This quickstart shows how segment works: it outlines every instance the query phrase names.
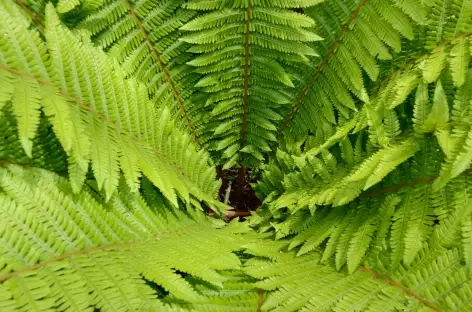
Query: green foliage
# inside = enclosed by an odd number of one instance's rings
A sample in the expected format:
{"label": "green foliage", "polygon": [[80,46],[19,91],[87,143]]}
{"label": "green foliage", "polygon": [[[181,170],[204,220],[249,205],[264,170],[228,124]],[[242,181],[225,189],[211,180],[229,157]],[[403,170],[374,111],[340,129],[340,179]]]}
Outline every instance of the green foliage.
{"label": "green foliage", "polygon": [[[205,294],[199,290],[199,284],[205,282],[221,287],[222,283],[232,279],[217,271],[237,268],[240,264],[238,257],[230,252],[240,249],[245,240],[242,234],[245,230],[243,225],[217,230],[200,214],[189,211],[190,215],[166,207],[163,201],[157,202],[150,208],[140,196],[132,194],[124,182],[118,195],[113,195],[108,201],[92,186],[84,186],[81,192],[76,195],[66,179],[41,169],[26,169],[12,164],[0,169],[2,245],[0,251],[2,261],[0,274],[3,311],[26,311],[56,309],[61,310],[90,310],[94,307],[104,310],[172,310],[171,302],[180,300],[204,304],[209,300]],[[153,290],[154,283],[163,288],[167,294]],[[190,275],[194,280],[181,276],[182,272]]]}
{"label": "green foliage", "polygon": [[379,79],[381,69],[379,61],[392,59],[392,54],[401,50],[402,38],[413,39],[414,35],[413,29],[415,24],[423,24],[425,20],[425,8],[421,6],[420,1],[386,1],[382,0],[364,1],[347,0],[342,2],[334,1],[326,1],[321,5],[307,10],[308,15],[315,20],[317,32],[324,40],[316,44],[315,49],[320,57],[307,66],[295,68],[300,74],[299,82],[296,86],[297,96],[293,103],[293,109],[284,122],[282,129],[289,140],[298,140],[304,136],[308,130],[312,132],[322,132],[325,139],[329,137],[327,130],[340,123],[335,116],[342,120],[349,119],[371,99],[367,89],[369,81],[375,81]]}
{"label": "green foliage", "polygon": [[285,62],[308,63],[307,56],[317,54],[307,43],[322,39],[308,29],[314,25],[314,21],[305,15],[288,9],[310,6],[320,1],[248,1],[242,2],[210,2],[190,1],[185,4],[186,8],[205,12],[180,28],[191,33],[180,39],[194,45],[188,50],[197,54],[188,64],[195,66],[197,72],[203,76],[195,85],[208,94],[205,105],[211,108],[211,116],[207,124],[212,140],[207,147],[210,151],[215,151],[215,158],[221,158],[225,168],[229,168],[237,164],[253,166],[264,160],[264,154],[271,151],[276,139],[275,133],[284,113],[288,113],[290,101],[290,89],[294,88],[293,79],[286,71],[283,66]]}
{"label": "green foliage", "polygon": [[16,24],[4,8],[1,12],[6,23],[2,23],[2,32],[6,33],[8,40],[2,41],[1,56],[4,61],[1,66],[2,94],[2,106],[11,101],[18,125],[18,135],[26,154],[32,156],[32,142],[39,124],[41,107],[52,125],[55,133],[68,156],[70,182],[76,192],[82,185],[90,163],[99,188],[104,188],[109,199],[118,184],[120,169],[127,183],[136,192],[141,171],[154,183],[169,200],[177,206],[177,194],[186,201],[191,201],[191,195],[198,200],[205,200],[217,207],[222,205],[213,200],[219,185],[214,178],[215,173],[207,154],[193,145],[189,134],[177,130],[167,108],[156,109],[148,97],[145,87],[132,78],[126,80],[124,72],[117,67],[115,61],[76,37],[60,23],[52,6],[48,6],[46,12],[45,43],[36,30],[27,30],[28,22],[19,16]]}
{"label": "green foliage", "polygon": [[286,254],[275,261],[270,261],[256,258],[248,264],[245,270],[251,275],[263,279],[256,283],[257,287],[267,290],[278,289],[269,295],[262,306],[262,311],[397,311],[467,311],[471,308],[468,298],[471,294],[470,282],[467,269],[459,264],[460,256],[458,250],[454,249],[436,254],[428,250],[422,255],[425,260],[416,262],[408,267],[402,267],[388,276],[380,275],[365,267],[352,274],[343,271],[339,272],[330,266],[320,264],[321,254],[314,252],[308,255],[295,258],[290,254]]}
{"label": "green foliage", "polygon": [[180,0],[172,0],[164,1],[151,0],[147,1],[107,1],[97,10],[90,13],[86,10],[81,10],[83,17],[77,28],[87,30],[92,35],[91,40],[120,62],[127,76],[132,76],[146,85],[150,98],[159,106],[168,106],[173,115],[178,113],[181,117],[178,122],[180,126],[189,130],[194,140],[199,140],[201,133],[204,113],[203,100],[194,86],[200,75],[194,72],[186,63],[190,58],[190,54],[185,51],[191,46],[179,40],[182,34],[179,28],[196,14],[181,7],[184,1]]}
{"label": "green foliage", "polygon": [[[472,4],[470,0],[248,0],[242,1],[202,0],[69,0],[47,1],[0,0],[0,311],[472,311],[472,265]],[[216,166],[224,169],[244,167],[261,172],[259,181],[249,181],[262,204],[246,222],[226,222],[203,214],[212,209],[219,217],[228,207],[216,199],[221,183],[216,178]]]}

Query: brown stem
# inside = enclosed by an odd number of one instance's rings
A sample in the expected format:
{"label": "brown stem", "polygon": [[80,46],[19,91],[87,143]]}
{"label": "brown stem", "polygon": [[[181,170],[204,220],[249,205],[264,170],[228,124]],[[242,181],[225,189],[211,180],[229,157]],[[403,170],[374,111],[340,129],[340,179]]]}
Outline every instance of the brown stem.
{"label": "brown stem", "polygon": [[251,211],[238,211],[230,210],[225,213],[225,218],[230,219],[237,217],[246,217],[251,216]]}
{"label": "brown stem", "polygon": [[259,294],[258,301],[258,310],[256,311],[261,312],[261,308],[264,302],[263,290],[261,289],[259,289],[258,294]]}
{"label": "brown stem", "polygon": [[246,182],[246,167],[242,166],[238,169],[238,175],[236,189],[236,205],[238,205],[244,201],[244,189]]}
{"label": "brown stem", "polygon": [[186,120],[195,142],[199,145],[198,138],[193,124],[187,113],[181,96],[173,81],[161,56],[157,51],[155,46],[150,39],[148,33],[144,27],[140,19],[137,15],[133,7],[128,0],[123,0],[126,4],[130,13],[134,18],[139,28],[156,59],[158,64],[162,71],[167,82],[170,87],[179,106],[182,117]]}

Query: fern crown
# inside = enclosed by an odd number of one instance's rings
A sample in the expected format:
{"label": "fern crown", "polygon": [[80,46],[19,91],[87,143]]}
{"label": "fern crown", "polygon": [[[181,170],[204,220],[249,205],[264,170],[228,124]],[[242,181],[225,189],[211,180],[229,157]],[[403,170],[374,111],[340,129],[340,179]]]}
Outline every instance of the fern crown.
{"label": "fern crown", "polygon": [[[0,0],[0,311],[400,311],[472,311],[472,65],[472,0],[129,0]],[[257,207],[249,207],[251,191],[258,196]],[[229,221],[234,216],[243,215],[247,218]]]}

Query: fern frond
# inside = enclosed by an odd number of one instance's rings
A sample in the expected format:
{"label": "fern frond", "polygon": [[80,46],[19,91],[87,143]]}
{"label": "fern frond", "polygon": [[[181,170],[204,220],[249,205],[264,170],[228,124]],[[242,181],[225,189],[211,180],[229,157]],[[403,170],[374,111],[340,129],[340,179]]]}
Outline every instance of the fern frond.
{"label": "fern frond", "polygon": [[[313,99],[322,97],[319,90],[332,90],[323,101],[323,105],[347,118],[363,104],[370,101],[365,86],[368,81],[364,81],[362,71],[366,72],[371,80],[375,81],[379,74],[379,66],[376,59],[384,60],[392,58],[390,48],[398,52],[401,47],[401,37],[413,39],[413,24],[425,22],[426,11],[418,1],[411,1],[411,7],[404,6],[404,1],[385,0],[373,1],[346,1],[342,4],[334,0],[325,2],[308,10],[308,15],[316,21],[318,26],[316,30],[325,40],[316,45],[315,49],[323,58],[318,61],[314,60],[315,68],[304,68],[303,77],[296,86],[298,96],[292,103],[292,109],[286,118],[280,130],[291,140],[299,140],[308,132],[314,133],[328,123],[338,123],[324,110],[319,109],[317,101]],[[344,99],[340,99],[338,95],[343,95]]]}
{"label": "fern frond", "polygon": [[184,5],[190,9],[209,12],[199,16],[180,28],[188,32],[181,40],[196,45],[189,50],[201,54],[188,63],[197,67],[197,71],[204,74],[197,84],[202,91],[209,94],[206,106],[212,109],[212,116],[208,123],[208,129],[212,134],[209,150],[214,151],[216,160],[220,158],[226,169],[237,164],[245,166],[257,164],[264,160],[265,154],[271,151],[274,144],[277,125],[290,100],[289,88],[293,87],[292,78],[285,70],[283,62],[288,60],[287,54],[302,57],[316,54],[306,43],[322,39],[308,29],[313,25],[313,20],[304,15],[288,9],[308,6],[320,1],[301,1],[297,2],[279,1],[260,2],[256,1],[228,3],[190,1]]}
{"label": "fern frond", "polygon": [[[148,207],[140,196],[131,194],[126,185],[120,186],[120,195],[113,195],[107,204],[102,196],[96,194],[87,186],[77,195],[65,179],[44,170],[28,169],[13,165],[0,167],[1,235],[1,261],[0,287],[7,296],[1,296],[1,306],[7,303],[19,309],[32,310],[39,307],[43,309],[90,309],[95,307],[107,310],[124,308],[143,310],[169,310],[148,283],[156,283],[164,288],[177,299],[192,302],[205,302],[205,297],[175,271],[185,272],[204,281],[217,285],[229,279],[215,270],[233,269],[239,265],[239,259],[231,252],[242,247],[241,231],[229,228],[218,230],[205,220],[194,221],[179,211],[174,218],[169,212],[165,217],[152,208]],[[224,258],[226,262],[217,260]]]}
{"label": "fern frond", "polygon": [[[307,253],[316,248],[321,248],[323,252],[323,263],[335,254],[336,269],[341,269],[347,262],[349,272],[353,272],[366,259],[375,263],[388,254],[388,259],[382,259],[384,270],[394,270],[402,263],[407,265],[411,264],[426,245],[437,248],[456,246],[462,235],[468,238],[466,228],[462,229],[461,217],[456,216],[467,214],[468,191],[469,187],[456,181],[453,187],[442,190],[434,190],[432,186],[440,167],[441,156],[433,137],[419,140],[419,152],[412,157],[405,166],[395,169],[414,179],[411,183],[406,183],[403,176],[398,181],[393,173],[386,176],[381,184],[385,191],[375,191],[365,194],[360,194],[361,198],[341,207],[320,207],[320,201],[335,195],[339,187],[322,189],[325,180],[337,185],[328,166],[320,161],[308,158],[305,165],[299,166],[301,172],[285,174],[284,191],[275,189],[275,199],[270,198],[262,209],[272,214],[257,214],[264,218],[253,224],[267,231],[271,229],[275,231],[275,237],[279,239],[284,238],[289,242],[289,249],[301,246],[298,255]],[[337,174],[344,172],[344,176],[349,173],[339,168],[338,162]],[[300,217],[305,219],[303,223],[295,222]],[[346,197],[347,188],[340,187]],[[448,203],[449,199],[458,197],[453,203]],[[435,222],[440,222],[441,226],[435,227]],[[390,191],[395,193],[385,197]],[[285,215],[291,211],[293,216]],[[368,174],[363,170],[358,173]],[[460,188],[467,189],[463,193]],[[290,172],[294,169],[284,169]]]}
{"label": "fern frond", "polygon": [[[438,138],[442,146],[447,157],[441,168],[440,177],[435,183],[435,187],[442,187],[451,179],[457,176],[468,168],[472,159],[470,155],[470,149],[471,145],[470,138],[469,114],[467,108],[463,107],[463,103],[468,103],[472,97],[468,84],[472,82],[472,70],[469,69],[467,75],[467,84],[460,88],[455,95],[453,108],[455,117],[449,125],[444,124],[448,121],[446,117],[448,107],[446,102],[446,107],[442,109],[443,113],[442,128],[445,128],[442,133],[439,133]],[[432,109],[431,116],[437,116],[437,112]],[[448,130],[447,125],[452,128]],[[460,114],[459,119],[457,114]]]}
{"label": "fern frond", "polygon": [[[293,258],[289,261],[274,262],[266,265],[262,272],[258,272],[258,276],[265,276],[266,280],[256,283],[260,287],[267,290],[273,289],[275,284],[280,289],[270,292],[262,307],[262,311],[295,311],[299,309],[303,311],[357,311],[368,310],[385,302],[382,296],[387,294],[394,305],[399,306],[406,304],[408,296],[414,300],[418,298],[422,299],[422,303],[436,307],[431,303],[402,285],[391,281],[379,279],[377,274],[368,270],[362,270],[350,275],[343,272],[337,272],[330,267],[321,265],[316,262],[316,257],[303,256],[298,258]],[[279,268],[276,274],[272,273],[277,266]]]}
{"label": "fern frond", "polygon": [[343,271],[338,273],[330,264],[324,265],[319,263],[319,255],[315,252],[298,258],[289,253],[274,261],[267,261],[263,259],[255,259],[249,263],[246,272],[258,278],[266,278],[255,284],[269,293],[262,306],[262,311],[388,311],[410,309],[439,311],[448,310],[467,311],[469,303],[465,296],[470,295],[470,286],[471,280],[467,272],[467,268],[460,263],[460,255],[457,249],[435,253],[429,250],[424,250],[421,255],[430,260],[414,264],[410,267],[401,267],[395,272],[388,276],[376,272],[371,268],[364,267],[350,275]]}
{"label": "fern frond", "polygon": [[[378,183],[390,172],[397,166],[411,157],[419,150],[419,144],[413,139],[409,139],[400,143],[381,149],[355,167],[349,170],[344,165],[338,165],[336,169],[329,173],[320,159],[315,156],[310,156],[305,159],[306,156],[296,157],[301,173],[294,172],[289,174],[285,177],[284,185],[286,192],[272,204],[276,207],[288,207],[295,211],[312,204],[319,205],[326,205],[331,204],[338,206],[348,203],[357,197],[362,191],[367,189]],[[306,174],[302,173],[306,170]]]}
{"label": "fern frond", "polygon": [[[189,135],[179,131],[171,120],[169,110],[163,109],[156,111],[143,86],[132,79],[127,79],[114,61],[85,43],[80,42],[71,32],[61,25],[52,6],[48,6],[46,24],[46,42],[42,42],[37,32],[21,27],[21,22],[11,29],[7,10],[0,10],[3,18],[2,29],[10,35],[2,41],[1,57],[2,61],[1,67],[7,88],[2,88],[2,98],[4,102],[12,99],[14,113],[18,122],[19,137],[27,154],[31,155],[31,141],[36,132],[41,106],[49,117],[58,138],[69,157],[69,173],[72,184],[76,191],[80,189],[90,162],[100,189],[104,187],[109,198],[117,186],[120,170],[122,170],[128,184],[135,191],[141,171],[177,206],[176,192],[188,202],[190,194],[198,199],[207,201],[216,207],[222,206],[213,200],[219,186],[214,179],[214,168],[210,167],[208,155],[191,143]],[[12,44],[17,48],[14,52],[10,48]],[[28,93],[23,89],[28,86]]]}
{"label": "fern frond", "polygon": [[200,111],[203,106],[200,99],[193,86],[199,75],[191,71],[191,67],[184,63],[190,58],[186,51],[190,45],[178,40],[182,34],[179,28],[194,16],[195,12],[180,8],[184,1],[180,0],[158,1],[153,0],[136,2],[125,0],[118,1],[107,1],[96,11],[86,16],[79,24],[79,28],[91,32],[93,42],[107,51],[110,56],[116,57],[128,76],[134,77],[146,86],[150,97],[160,106],[168,106],[173,113],[181,116],[184,128],[189,130],[194,138],[198,142],[201,132],[200,127],[204,113]]}
{"label": "fern frond", "polygon": [[348,271],[351,273],[355,271],[363,258],[373,238],[373,233],[377,230],[378,224],[377,217],[373,217],[367,218],[357,230],[354,235],[350,242],[347,258]]}

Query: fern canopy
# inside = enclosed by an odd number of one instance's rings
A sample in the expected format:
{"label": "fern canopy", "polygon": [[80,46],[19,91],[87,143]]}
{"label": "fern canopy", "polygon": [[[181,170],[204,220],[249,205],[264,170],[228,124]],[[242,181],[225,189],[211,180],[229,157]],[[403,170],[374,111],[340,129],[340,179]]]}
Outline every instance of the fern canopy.
{"label": "fern canopy", "polygon": [[207,123],[212,142],[208,143],[208,149],[216,152],[217,157],[222,159],[225,169],[238,164],[252,167],[265,159],[264,155],[272,150],[276,137],[275,133],[282,117],[289,110],[290,90],[294,88],[293,78],[284,67],[287,62],[308,63],[308,57],[317,55],[308,43],[322,39],[310,30],[315,22],[309,17],[289,9],[310,6],[319,1],[278,1],[212,2],[190,1],[185,4],[186,8],[204,12],[202,14],[180,28],[190,33],[179,39],[193,45],[189,50],[197,55],[188,64],[195,66],[195,71],[203,75],[196,84],[204,93],[208,94],[205,105],[211,108],[211,116]]}
{"label": "fern canopy", "polygon": [[[189,215],[166,206],[161,198],[154,199],[150,207],[140,195],[133,195],[125,184],[121,185],[119,195],[113,195],[106,203],[104,197],[97,192],[96,185],[84,186],[81,192],[76,195],[67,180],[52,173],[39,169],[27,169],[14,165],[2,167],[0,172],[2,239],[1,255],[2,263],[0,276],[3,310],[90,310],[94,307],[103,310],[173,310],[169,302],[183,300],[202,304],[209,300],[187,278],[183,278],[182,273],[189,274],[200,283],[207,282],[217,286],[231,279],[217,271],[237,268],[241,261],[232,252],[242,248],[244,227],[227,228],[218,230],[199,213]],[[199,240],[200,244],[195,245],[194,240]]]}
{"label": "fern canopy", "polygon": [[[219,185],[214,178],[215,172],[208,155],[192,143],[189,135],[176,129],[169,110],[165,107],[157,109],[150,100],[144,86],[134,79],[126,79],[125,74],[112,59],[86,41],[76,37],[61,24],[53,7],[49,4],[46,10],[45,29],[44,35],[47,41],[42,40],[38,31],[28,29],[28,22],[12,4],[4,4],[5,8],[1,12],[5,22],[1,24],[7,39],[2,41],[2,106],[10,102],[17,120],[19,138],[27,156],[32,156],[32,141],[38,128],[41,111],[49,118],[57,137],[68,156],[68,170],[72,187],[77,191],[81,188],[90,164],[100,189],[104,188],[109,198],[116,189],[121,171],[131,189],[137,191],[139,178],[142,171],[173,204],[177,206],[177,194],[186,201],[206,200],[216,207],[221,206],[213,200]],[[14,22],[15,15],[20,22]],[[8,9],[14,13],[9,15]]]}
{"label": "fern canopy", "polygon": [[[56,1],[0,0],[0,311],[337,311],[472,311],[472,62],[472,2],[468,0],[237,0],[60,0]],[[232,187],[240,200],[250,187],[263,203],[245,220],[223,220]],[[216,198],[226,192],[225,200]]]}

